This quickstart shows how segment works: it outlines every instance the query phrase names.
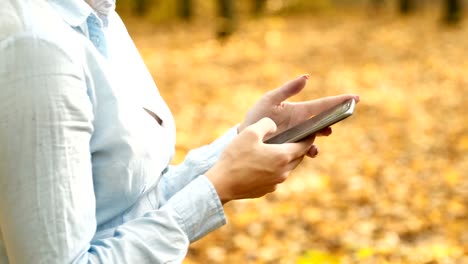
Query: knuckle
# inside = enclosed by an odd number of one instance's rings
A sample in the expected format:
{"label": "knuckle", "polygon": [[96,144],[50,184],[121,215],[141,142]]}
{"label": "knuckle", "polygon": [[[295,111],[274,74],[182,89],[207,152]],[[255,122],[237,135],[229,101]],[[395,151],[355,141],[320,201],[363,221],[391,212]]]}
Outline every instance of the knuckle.
{"label": "knuckle", "polygon": [[276,126],[275,122],[270,118],[268,117],[264,117],[263,119],[263,123],[264,122],[271,126]]}
{"label": "knuckle", "polygon": [[246,128],[243,132],[245,137],[246,137],[253,140],[259,140],[260,138],[259,134],[253,129],[253,128],[250,127]]}

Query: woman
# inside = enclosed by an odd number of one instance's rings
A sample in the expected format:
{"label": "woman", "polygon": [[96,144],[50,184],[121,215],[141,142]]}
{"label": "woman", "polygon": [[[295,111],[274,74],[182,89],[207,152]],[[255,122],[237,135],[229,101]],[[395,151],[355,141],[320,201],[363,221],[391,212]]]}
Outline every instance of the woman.
{"label": "woman", "polygon": [[[182,165],[169,166],[175,143],[174,121],[116,11],[112,0],[2,0],[0,6],[0,263],[178,263],[183,260],[190,242],[196,240],[225,223],[223,204],[232,200],[259,197],[273,191],[302,160],[304,156],[315,156],[318,152],[313,137],[298,143],[275,145],[263,144],[263,137],[285,129],[334,104],[356,96],[346,95],[293,104],[282,102],[303,88],[309,76],[301,76],[266,94],[251,108],[244,121],[211,144],[190,152]],[[332,131],[328,129],[322,132],[327,136]]]}

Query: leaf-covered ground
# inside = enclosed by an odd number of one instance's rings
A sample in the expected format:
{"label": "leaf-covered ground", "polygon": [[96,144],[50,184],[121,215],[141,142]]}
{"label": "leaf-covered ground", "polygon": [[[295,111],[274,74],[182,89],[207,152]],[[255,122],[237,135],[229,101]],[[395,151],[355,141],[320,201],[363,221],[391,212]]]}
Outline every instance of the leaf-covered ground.
{"label": "leaf-covered ground", "polygon": [[197,21],[192,24],[171,24],[154,26],[128,18],[129,28],[163,96],[170,106],[176,119],[178,130],[176,162],[180,162],[188,150],[211,141],[242,119],[248,108],[265,92],[302,73],[312,74],[306,90],[292,101],[351,92],[360,94],[362,101],[353,117],[335,126],[332,137],[316,140],[321,152],[317,158],[305,161],[275,193],[261,199],[232,202],[225,207],[228,224],[192,245],[185,263],[468,263],[468,23],[452,29],[441,26],[435,13],[426,13],[404,18],[389,14],[371,15],[364,12],[351,12],[344,14],[285,17],[272,17],[240,22],[237,34],[222,44],[213,38],[214,27],[206,21]]}

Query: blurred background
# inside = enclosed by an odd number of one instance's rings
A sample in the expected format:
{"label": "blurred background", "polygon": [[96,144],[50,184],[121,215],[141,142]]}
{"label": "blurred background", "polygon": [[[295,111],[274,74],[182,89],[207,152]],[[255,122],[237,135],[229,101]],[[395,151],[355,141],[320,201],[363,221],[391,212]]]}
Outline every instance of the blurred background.
{"label": "blurred background", "polygon": [[358,93],[362,98],[354,116],[335,126],[332,137],[316,139],[321,152],[317,158],[304,161],[278,191],[263,198],[229,203],[225,208],[229,224],[191,245],[186,263],[468,263],[468,47],[467,0],[432,0],[236,0],[118,0],[117,7],[138,47],[160,90],[173,112],[177,125],[177,150],[174,163],[181,162],[188,150],[210,142],[241,121],[249,107],[265,92],[300,74],[309,73],[311,77],[305,90],[291,101],[297,101],[344,93]]}

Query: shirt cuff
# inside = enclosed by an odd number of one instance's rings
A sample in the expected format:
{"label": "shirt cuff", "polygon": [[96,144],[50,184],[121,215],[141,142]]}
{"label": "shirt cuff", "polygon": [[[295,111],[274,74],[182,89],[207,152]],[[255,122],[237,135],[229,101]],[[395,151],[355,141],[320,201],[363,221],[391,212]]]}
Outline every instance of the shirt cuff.
{"label": "shirt cuff", "polygon": [[226,224],[226,220],[223,207],[218,195],[212,183],[203,174],[192,181],[179,192],[170,199],[169,203],[173,204],[173,208],[180,217],[177,221],[178,221],[191,242],[196,241],[208,233]]}

